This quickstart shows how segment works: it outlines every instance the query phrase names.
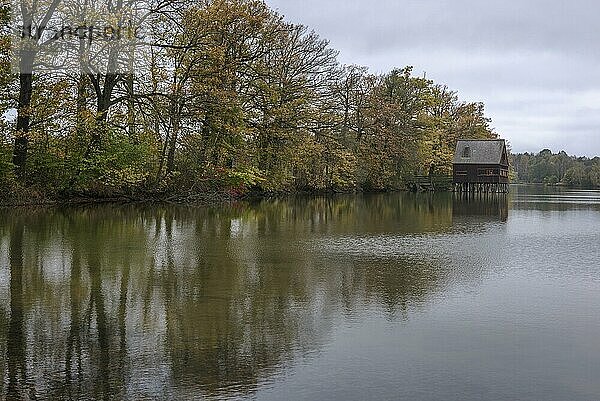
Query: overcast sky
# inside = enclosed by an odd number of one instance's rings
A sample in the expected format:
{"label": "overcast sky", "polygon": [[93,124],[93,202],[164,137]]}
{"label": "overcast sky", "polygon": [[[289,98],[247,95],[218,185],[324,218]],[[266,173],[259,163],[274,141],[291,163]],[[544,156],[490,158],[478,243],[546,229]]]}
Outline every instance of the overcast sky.
{"label": "overcast sky", "polygon": [[339,50],[341,63],[369,66],[372,72],[386,72],[395,67],[413,65],[415,74],[427,73],[427,77],[458,91],[462,100],[483,102],[496,130],[511,142],[514,152],[532,151],[536,152],[544,148],[580,155],[600,155],[600,29],[598,21],[600,2],[584,0],[559,1],[553,0],[460,0],[444,1],[420,0],[266,0],[270,5],[284,15],[287,20],[309,26],[323,37],[330,40],[332,47]]}

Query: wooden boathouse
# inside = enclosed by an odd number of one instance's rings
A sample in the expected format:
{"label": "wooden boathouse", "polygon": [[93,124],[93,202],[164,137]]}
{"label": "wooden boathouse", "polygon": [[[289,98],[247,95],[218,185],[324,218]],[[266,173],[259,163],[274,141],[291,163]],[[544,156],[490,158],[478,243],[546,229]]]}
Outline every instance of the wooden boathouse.
{"label": "wooden boathouse", "polygon": [[509,163],[507,150],[505,140],[459,140],[457,144],[453,162],[453,183],[454,191],[459,192],[507,193],[509,181]]}

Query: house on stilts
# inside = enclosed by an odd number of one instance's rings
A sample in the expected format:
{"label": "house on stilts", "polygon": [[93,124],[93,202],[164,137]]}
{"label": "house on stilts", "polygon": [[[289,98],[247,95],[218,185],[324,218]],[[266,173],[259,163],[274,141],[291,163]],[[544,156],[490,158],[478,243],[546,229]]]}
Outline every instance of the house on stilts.
{"label": "house on stilts", "polygon": [[453,162],[453,181],[454,191],[459,192],[504,193],[508,193],[509,175],[509,163],[507,150],[505,140],[459,140],[457,144]]}

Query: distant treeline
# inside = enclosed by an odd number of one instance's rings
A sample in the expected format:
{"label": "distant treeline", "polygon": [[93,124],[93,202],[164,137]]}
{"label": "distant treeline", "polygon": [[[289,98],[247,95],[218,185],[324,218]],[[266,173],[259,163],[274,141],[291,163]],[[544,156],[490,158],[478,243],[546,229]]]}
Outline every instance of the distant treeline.
{"label": "distant treeline", "polygon": [[569,156],[566,152],[562,151],[556,154],[546,148],[537,154],[530,153],[516,154],[512,155],[512,168],[516,176],[517,181],[527,183],[542,183],[551,185],[560,184],[571,187],[588,188],[600,188],[600,157],[595,157],[592,159],[585,157]]}
{"label": "distant treeline", "polygon": [[[11,74],[8,62],[11,41],[0,37],[0,114],[9,117],[0,123],[0,194],[55,197],[169,194],[223,191],[238,194],[252,189],[262,191],[378,190],[401,187],[411,174],[427,172],[433,163],[439,173],[449,173],[457,138],[496,138],[481,103],[460,102],[455,92],[433,81],[414,76],[410,67],[373,75],[365,67],[340,65],[328,42],[306,27],[287,22],[263,2],[255,0],[206,0],[194,2],[179,0],[129,0],[117,3],[101,0],[93,4],[106,19],[119,20],[128,9],[145,10],[147,48],[127,49],[97,47],[93,41],[80,41],[76,56],[56,61],[67,67],[56,73]],[[110,73],[108,66],[96,65],[99,51],[108,52],[109,61],[131,56],[132,62],[144,61],[132,74]],[[36,13],[27,7],[12,11],[21,19],[38,20],[49,12],[41,2]],[[52,20],[59,21],[70,8],[52,10]],[[5,29],[8,23],[8,7],[0,13]]]}

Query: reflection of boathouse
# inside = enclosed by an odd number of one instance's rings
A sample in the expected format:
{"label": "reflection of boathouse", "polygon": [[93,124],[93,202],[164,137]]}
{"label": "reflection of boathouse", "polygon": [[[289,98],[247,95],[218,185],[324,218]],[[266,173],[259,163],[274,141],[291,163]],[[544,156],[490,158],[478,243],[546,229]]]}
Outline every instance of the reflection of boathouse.
{"label": "reflection of boathouse", "polygon": [[464,193],[454,194],[453,205],[453,221],[459,220],[466,217],[470,219],[477,218],[488,221],[499,221],[506,222],[508,218],[508,199],[506,194],[484,194]]}
{"label": "reflection of boathouse", "polygon": [[508,155],[505,142],[504,140],[459,140],[457,144],[453,164],[453,181],[455,191],[462,192],[499,192],[503,193],[508,192],[509,174],[509,166]]}

